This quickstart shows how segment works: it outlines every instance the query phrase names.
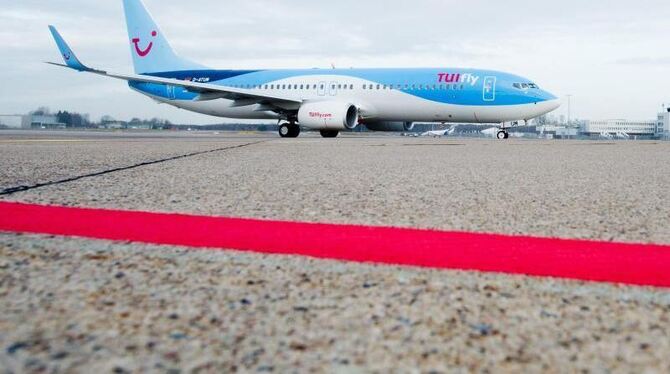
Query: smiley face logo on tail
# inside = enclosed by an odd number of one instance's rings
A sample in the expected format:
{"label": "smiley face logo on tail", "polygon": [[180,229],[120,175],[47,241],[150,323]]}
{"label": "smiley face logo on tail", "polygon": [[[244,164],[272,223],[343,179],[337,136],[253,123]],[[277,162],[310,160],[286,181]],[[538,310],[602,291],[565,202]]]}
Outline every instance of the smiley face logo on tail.
{"label": "smiley face logo on tail", "polygon": [[[143,57],[147,56],[151,51],[153,47],[153,42],[150,42],[146,48],[147,49],[141,49],[139,45],[140,41],[141,41],[140,38],[134,38],[133,37],[132,42],[135,48],[135,50],[138,55],[138,56]],[[155,31],[156,30],[152,31],[151,36],[155,38],[157,36],[157,32]]]}
{"label": "smiley face logo on tail", "polygon": [[69,52],[65,52],[67,53],[63,53],[63,56],[66,61],[69,61],[71,57],[71,53]]}

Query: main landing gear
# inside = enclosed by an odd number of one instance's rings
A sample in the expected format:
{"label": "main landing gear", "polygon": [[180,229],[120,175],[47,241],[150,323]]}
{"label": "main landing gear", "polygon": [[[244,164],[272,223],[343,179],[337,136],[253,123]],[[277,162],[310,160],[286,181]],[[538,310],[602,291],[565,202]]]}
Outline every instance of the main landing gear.
{"label": "main landing gear", "polygon": [[320,133],[323,138],[334,138],[338,137],[339,133],[339,131],[335,130],[320,130]]}
{"label": "main landing gear", "polygon": [[294,123],[284,123],[279,126],[279,133],[280,137],[285,138],[297,138],[300,134],[300,127]]}
{"label": "main landing gear", "polygon": [[508,139],[509,137],[509,133],[505,130],[500,130],[497,134],[497,139],[501,140]]}
{"label": "main landing gear", "polygon": [[[293,122],[290,123],[286,122],[280,125],[278,131],[281,138],[297,138],[300,134],[301,130],[299,126]],[[321,130],[320,133],[323,138],[336,138],[339,134],[339,130]]]}

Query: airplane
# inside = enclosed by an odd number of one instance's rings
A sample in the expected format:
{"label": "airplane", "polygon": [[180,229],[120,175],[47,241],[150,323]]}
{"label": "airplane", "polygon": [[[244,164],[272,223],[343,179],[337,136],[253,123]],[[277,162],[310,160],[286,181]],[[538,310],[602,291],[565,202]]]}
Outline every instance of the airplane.
{"label": "airplane", "polygon": [[439,130],[428,131],[421,134],[421,136],[440,137],[452,135],[455,132],[456,126],[451,126],[449,129]]}
{"label": "airplane", "polygon": [[115,73],[89,67],[79,59],[54,26],[49,28],[65,63],[48,62],[49,64],[126,81],[130,88],[159,102],[194,112],[220,117],[240,119],[277,120],[281,138],[295,138],[300,135],[301,127],[319,131],[323,138],[336,138],[341,131],[351,131],[361,124],[374,131],[410,131],[416,122],[455,123],[500,123],[496,136],[506,140],[509,136],[505,123],[532,119],[557,109],[561,105],[556,96],[544,90],[527,78],[499,71],[459,68],[311,69],[273,70],[261,69],[239,70],[215,70],[181,57],[177,55],[141,0],[123,0],[134,70],[134,74]]}
{"label": "airplane", "polygon": [[613,139],[614,137],[614,136],[607,132],[602,132],[598,135],[602,138],[605,139]]}

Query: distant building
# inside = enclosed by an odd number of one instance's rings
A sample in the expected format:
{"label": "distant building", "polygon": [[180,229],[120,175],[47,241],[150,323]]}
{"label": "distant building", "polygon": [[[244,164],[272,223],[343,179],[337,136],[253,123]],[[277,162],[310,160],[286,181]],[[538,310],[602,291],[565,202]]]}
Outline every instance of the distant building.
{"label": "distant building", "polygon": [[23,128],[64,128],[67,126],[63,123],[59,123],[57,115],[42,115],[31,114],[23,116],[22,125]]}
{"label": "distant building", "polygon": [[21,115],[0,115],[0,128],[9,128],[16,129],[23,128],[23,116]]}
{"label": "distant building", "polygon": [[624,134],[630,136],[647,136],[652,137],[656,135],[657,131],[657,121],[652,120],[646,121],[609,120],[591,120],[583,122],[581,129],[582,134],[587,135],[599,135],[603,134],[616,135]]}
{"label": "distant building", "polygon": [[660,138],[667,140],[670,140],[670,107],[663,112],[659,113],[656,125],[656,135]]}
{"label": "distant building", "polygon": [[537,126],[535,130],[540,137],[546,137],[549,135],[553,138],[568,139],[577,137],[579,134],[577,128],[569,127],[565,126],[549,125],[542,126]]}
{"label": "distant building", "polygon": [[99,128],[108,129],[125,129],[128,125],[124,122],[120,121],[113,121],[109,122],[106,122],[102,123],[98,126]]}

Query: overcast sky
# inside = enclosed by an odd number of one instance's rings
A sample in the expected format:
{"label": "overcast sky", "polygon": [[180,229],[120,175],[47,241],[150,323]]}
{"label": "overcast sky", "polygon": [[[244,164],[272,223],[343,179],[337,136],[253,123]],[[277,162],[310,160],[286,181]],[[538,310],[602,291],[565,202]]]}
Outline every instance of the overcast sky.
{"label": "overcast sky", "polygon": [[[572,95],[572,117],[599,119],[613,118],[652,119],[665,101],[670,104],[670,0],[560,0],[455,1],[451,0],[376,1],[354,0],[322,1],[296,0],[189,0],[144,0],[146,4],[177,51],[182,55],[215,68],[298,68],[329,67],[331,63],[339,67],[470,67],[502,70],[528,77],[558,96]],[[42,61],[60,61],[60,57],[47,29],[48,24],[55,24],[83,61],[88,65],[118,72],[132,72],[121,0],[0,0],[0,114],[24,113],[39,106],[90,113],[94,119],[106,113],[123,120],[133,117],[162,117],[177,123],[221,123],[221,119],[194,114],[158,104],[132,91],[122,82],[74,72],[46,65]],[[556,114],[568,112],[566,104]]]}

